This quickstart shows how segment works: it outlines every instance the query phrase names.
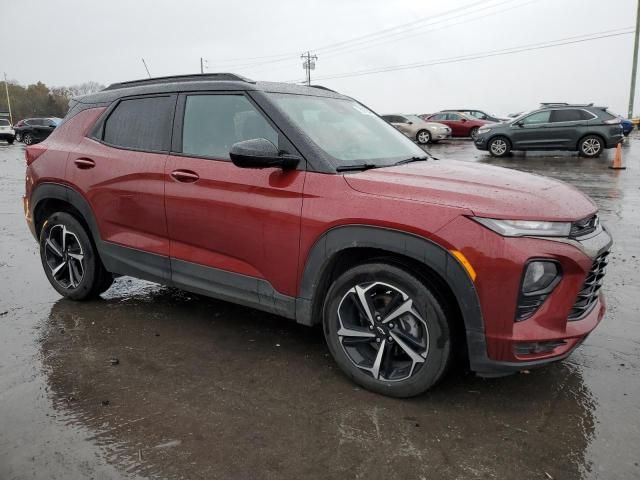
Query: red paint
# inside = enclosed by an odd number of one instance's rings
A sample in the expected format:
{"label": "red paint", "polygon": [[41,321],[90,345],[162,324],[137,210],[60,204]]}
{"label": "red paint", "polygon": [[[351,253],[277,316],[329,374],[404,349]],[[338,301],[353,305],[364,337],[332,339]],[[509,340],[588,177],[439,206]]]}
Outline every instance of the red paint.
{"label": "red paint", "polygon": [[[83,195],[93,209],[102,240],[269,281],[279,293],[296,297],[305,263],[316,240],[331,227],[347,224],[367,224],[406,231],[430,239],[445,248],[462,251],[477,272],[476,286],[484,318],[489,357],[495,360],[513,361],[543,358],[548,354],[519,357],[513,355],[513,342],[566,339],[568,344],[553,351],[556,356],[571,348],[596,326],[605,311],[602,298],[586,319],[570,323],[566,319],[593,261],[573,245],[548,240],[501,237],[466,217],[472,215],[519,219],[578,220],[595,212],[595,205],[578,191],[562,183],[509,170],[458,162],[431,161],[344,175],[335,175],[296,171],[241,169],[226,161],[115,149],[85,136],[103,109],[97,108],[83,111],[59,128],[42,144],[27,148],[27,203],[34,186],[46,181],[68,184]],[[554,257],[561,265],[563,279],[534,317],[523,322],[513,323],[523,265],[532,257]]]}
{"label": "red paint", "polygon": [[423,116],[423,119],[427,121],[432,121],[444,124],[450,127],[452,131],[452,136],[457,137],[469,137],[473,128],[478,128],[487,124],[494,123],[484,120],[477,119],[469,117],[459,120],[434,120],[433,117],[438,113],[427,116]]}

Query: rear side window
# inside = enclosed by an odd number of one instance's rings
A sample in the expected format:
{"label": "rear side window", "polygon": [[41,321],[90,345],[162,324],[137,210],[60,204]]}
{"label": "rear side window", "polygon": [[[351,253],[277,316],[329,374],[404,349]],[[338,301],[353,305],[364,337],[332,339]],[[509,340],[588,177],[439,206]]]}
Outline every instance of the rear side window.
{"label": "rear side window", "polygon": [[185,104],[182,138],[182,153],[195,156],[212,157],[218,159],[229,159],[229,152],[233,144],[241,141],[259,138],[267,139],[278,147],[278,134],[261,114],[244,95],[192,95],[186,97]]}
{"label": "rear side window", "polygon": [[568,122],[593,119],[593,115],[583,110],[575,109],[565,109],[561,110],[556,110],[552,111],[551,116],[551,122]]}
{"label": "rear side window", "polygon": [[129,149],[152,151],[168,151],[170,146],[172,117],[173,107],[175,99],[169,96],[163,97],[149,97],[123,100],[116,107],[106,120],[104,126],[102,139],[108,144]]}

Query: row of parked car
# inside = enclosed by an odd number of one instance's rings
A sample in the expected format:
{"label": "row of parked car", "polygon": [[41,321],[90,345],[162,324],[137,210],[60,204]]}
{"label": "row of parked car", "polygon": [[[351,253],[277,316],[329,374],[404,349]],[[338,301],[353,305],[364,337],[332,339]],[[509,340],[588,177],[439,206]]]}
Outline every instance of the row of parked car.
{"label": "row of parked car", "polygon": [[12,144],[16,141],[25,143],[27,146],[42,141],[47,138],[60,123],[62,119],[55,117],[48,117],[44,118],[29,118],[21,120],[12,126],[8,119],[0,118],[0,139]]}
{"label": "row of parked car", "polygon": [[445,110],[433,114],[413,115],[384,115],[383,118],[410,138],[421,144],[433,143],[452,137],[471,137],[477,149],[489,151],[491,155],[498,157],[507,156],[512,150],[560,150],[579,151],[581,155],[588,157],[598,156],[606,148],[614,148],[633,128],[632,122],[608,111],[606,107],[589,104],[544,103],[537,109],[519,114],[512,118],[503,118],[492,115],[480,110],[467,109]]}

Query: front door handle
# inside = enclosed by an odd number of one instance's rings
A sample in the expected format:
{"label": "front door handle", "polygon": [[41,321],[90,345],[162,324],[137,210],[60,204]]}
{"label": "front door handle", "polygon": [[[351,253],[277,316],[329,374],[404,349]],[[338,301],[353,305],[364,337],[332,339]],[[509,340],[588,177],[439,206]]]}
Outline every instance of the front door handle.
{"label": "front door handle", "polygon": [[75,165],[80,169],[90,169],[94,167],[95,167],[95,162],[91,159],[84,157],[80,158],[78,158],[74,160]]}
{"label": "front door handle", "polygon": [[191,183],[195,182],[199,179],[199,175],[193,171],[187,170],[180,169],[174,170],[171,174],[172,178],[173,178],[177,181],[185,183]]}

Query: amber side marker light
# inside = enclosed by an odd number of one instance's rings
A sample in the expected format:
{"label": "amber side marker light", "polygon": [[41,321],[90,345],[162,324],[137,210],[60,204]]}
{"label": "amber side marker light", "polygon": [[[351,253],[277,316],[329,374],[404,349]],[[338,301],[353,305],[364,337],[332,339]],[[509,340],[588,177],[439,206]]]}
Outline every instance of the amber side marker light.
{"label": "amber side marker light", "polygon": [[475,282],[477,275],[473,267],[466,257],[465,257],[463,253],[457,250],[450,250],[450,253],[460,262],[467,272],[471,279]]}

